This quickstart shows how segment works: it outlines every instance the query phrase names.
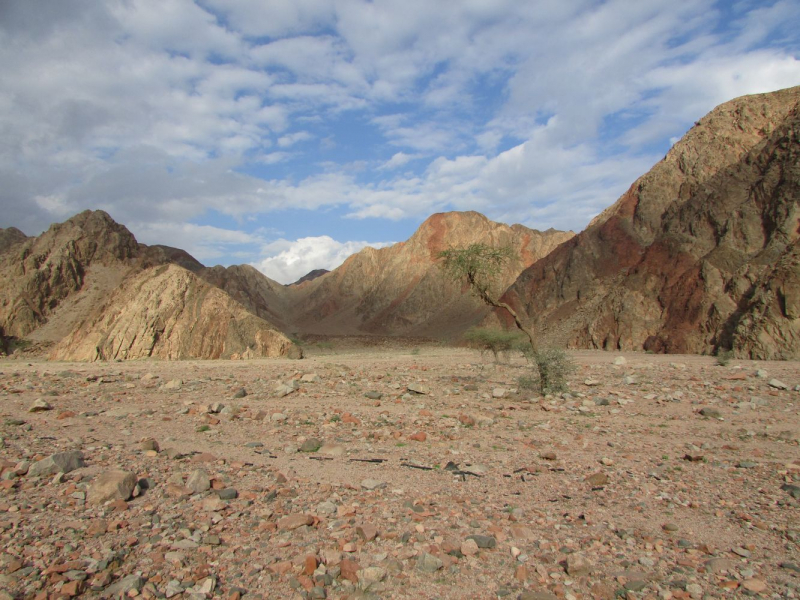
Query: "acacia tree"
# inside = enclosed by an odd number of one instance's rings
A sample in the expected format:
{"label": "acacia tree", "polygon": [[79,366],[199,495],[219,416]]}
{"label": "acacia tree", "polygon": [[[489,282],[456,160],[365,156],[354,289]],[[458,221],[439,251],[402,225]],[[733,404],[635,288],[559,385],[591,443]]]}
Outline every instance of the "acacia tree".
{"label": "acacia tree", "polygon": [[[512,317],[517,328],[524,332],[530,342],[531,354],[538,371],[538,387],[542,393],[567,391],[567,376],[575,369],[574,364],[563,350],[553,349],[539,350],[532,325],[526,325],[515,310],[508,304],[499,300],[493,287],[506,264],[515,257],[515,253],[511,247],[506,246],[497,248],[478,243],[462,248],[453,248],[440,252],[438,256],[446,276],[457,283],[467,283],[472,293],[489,306],[504,310]],[[523,385],[522,378],[519,383]]]}
{"label": "acacia tree", "polygon": [[508,304],[496,298],[493,286],[507,263],[517,257],[514,251],[510,246],[494,247],[479,243],[475,243],[463,248],[452,248],[439,252],[438,257],[442,262],[442,267],[447,277],[457,283],[467,282],[472,293],[482,300],[487,305],[504,310],[512,317],[517,328],[524,332],[529,339],[533,355],[538,354],[538,348],[532,327],[525,325],[516,311]]}

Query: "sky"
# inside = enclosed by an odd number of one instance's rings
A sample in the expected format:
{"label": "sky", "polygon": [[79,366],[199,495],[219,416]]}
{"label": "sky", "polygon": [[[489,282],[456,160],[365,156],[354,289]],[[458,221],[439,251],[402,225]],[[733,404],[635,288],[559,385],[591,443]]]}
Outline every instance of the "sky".
{"label": "sky", "polygon": [[333,268],[366,245],[379,247],[407,239],[434,212],[474,209],[501,223],[580,231],[664,155],[690,127],[716,105],[742,95],[800,85],[800,0],[569,0],[71,0],[0,0],[0,227],[14,226],[33,236],[83,210],[102,209],[131,230],[140,242],[182,247],[206,265],[251,264],[273,279],[286,284],[317,268]]}

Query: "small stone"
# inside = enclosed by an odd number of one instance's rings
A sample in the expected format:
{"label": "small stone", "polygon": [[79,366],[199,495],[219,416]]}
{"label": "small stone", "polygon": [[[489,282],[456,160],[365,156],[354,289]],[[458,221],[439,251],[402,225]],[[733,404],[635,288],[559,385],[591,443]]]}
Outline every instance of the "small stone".
{"label": "small stone", "polygon": [[133,590],[140,592],[146,581],[141,577],[137,575],[130,575],[107,587],[102,594],[103,597],[112,598],[124,596],[128,595]]}
{"label": "small stone", "polygon": [[784,484],[781,486],[781,490],[788,492],[792,497],[796,499],[800,499],[800,486],[792,484]]}
{"label": "small stone", "polygon": [[592,572],[592,565],[581,554],[575,553],[567,556],[566,565],[566,572],[572,577],[578,577],[588,575]]}
{"label": "small stone", "polygon": [[711,407],[705,407],[699,410],[699,414],[706,417],[711,418],[721,418],[721,413],[718,409]]}
{"label": "small stone", "polygon": [[217,495],[220,500],[232,500],[238,498],[238,492],[235,488],[230,487],[217,490]]}
{"label": "small stone", "polygon": [[365,523],[360,525],[356,527],[356,534],[360,537],[365,541],[371,541],[375,539],[378,534],[378,530],[374,525]]}
{"label": "small stone", "polygon": [[57,453],[39,461],[30,466],[28,473],[31,477],[52,475],[56,473],[68,473],[72,471],[86,466],[83,455],[81,451],[76,450],[67,452]]}
{"label": "small stone", "polygon": [[788,390],[789,386],[781,381],[777,379],[773,379],[769,380],[768,385],[769,386],[776,389],[783,390]]}
{"label": "small stone", "polygon": [[427,436],[425,432],[418,432],[408,437],[410,438],[407,438],[412,441],[426,442]]}
{"label": "small stone", "polygon": [[278,530],[293,530],[303,526],[309,526],[313,524],[314,520],[310,515],[304,514],[294,514],[282,518],[277,522]]}
{"label": "small stone", "polygon": [[705,568],[707,572],[714,574],[731,571],[734,567],[734,563],[730,560],[723,558],[715,558],[708,560],[705,564]]}
{"label": "small stone", "polygon": [[625,357],[621,356],[618,356],[614,358],[613,364],[618,366],[622,366],[627,364],[627,361]]}
{"label": "small stone", "polygon": [[243,398],[247,396],[247,392],[245,388],[244,389],[243,387],[238,389],[232,394],[232,398],[235,399]]}
{"label": "small stone", "polygon": [[429,553],[426,552],[421,554],[417,560],[416,566],[417,570],[427,573],[433,573],[443,568],[443,561],[440,559]]}
{"label": "small stone", "polygon": [[363,489],[371,491],[373,490],[382,489],[386,487],[386,483],[378,480],[368,478],[361,481],[360,485]]}
{"label": "small stone", "polygon": [[699,584],[693,583],[687,585],[685,589],[690,594],[691,598],[697,599],[702,598],[703,594],[703,589]]}
{"label": "small stone", "polygon": [[276,387],[274,392],[277,397],[284,397],[290,394],[295,392],[295,388],[284,384],[281,384]]}
{"label": "small stone", "polygon": [[35,400],[33,404],[29,407],[28,412],[33,413],[48,411],[52,410],[54,408],[47,401],[42,398],[38,398],[40,399]]}
{"label": "small stone", "polygon": [[369,390],[371,391],[368,391],[364,394],[366,398],[374,400],[378,400],[382,399],[383,395],[381,392],[373,390]]}
{"label": "small stone", "polygon": [[146,452],[151,451],[155,451],[157,454],[160,450],[158,442],[154,439],[148,438],[141,441],[139,445],[140,449]]}
{"label": "small stone", "polygon": [[751,556],[751,552],[748,550],[744,548],[740,547],[732,548],[732,552],[737,555],[744,558],[748,558]]}
{"label": "small stone", "polygon": [[428,387],[418,383],[412,383],[407,386],[407,391],[422,395],[426,395],[430,393],[430,391]]}
{"label": "small stone", "polygon": [[137,477],[135,473],[121,470],[111,470],[100,474],[92,483],[89,489],[88,500],[89,504],[101,504],[110,500],[115,500],[119,499],[125,501],[129,499],[132,495],[137,483]]}
{"label": "small stone", "polygon": [[470,538],[468,538],[462,542],[460,547],[461,553],[467,556],[473,556],[479,552],[479,548],[475,540]]}
{"label": "small stone", "polygon": [[211,486],[211,482],[207,473],[204,469],[197,469],[191,473],[185,485],[196,494],[205,492],[209,490]]}
{"label": "small stone", "polygon": [[492,536],[478,535],[471,535],[466,538],[468,540],[473,540],[479,548],[484,549],[491,549],[496,547],[497,543],[496,539]]}
{"label": "small stone", "polygon": [[300,452],[309,453],[313,453],[318,451],[322,446],[322,442],[315,438],[310,438],[304,441],[300,447]]}
{"label": "small stone", "polygon": [[492,397],[497,399],[502,398],[506,395],[507,391],[505,388],[499,387],[498,388],[494,388],[492,391]]}
{"label": "small stone", "polygon": [[609,479],[608,475],[603,472],[598,472],[588,476],[585,480],[588,483],[593,487],[600,487],[604,486],[608,483]]}
{"label": "small stone", "polygon": [[175,391],[176,390],[180,390],[183,384],[183,381],[179,379],[174,379],[165,383],[162,387],[162,389]]}
{"label": "small stone", "polygon": [[387,575],[386,569],[378,566],[372,566],[360,570],[357,572],[357,576],[361,585],[365,587],[383,581]]}
{"label": "small stone", "polygon": [[767,587],[766,583],[762,580],[758,579],[747,579],[741,584],[745,589],[755,593],[761,593],[766,591]]}

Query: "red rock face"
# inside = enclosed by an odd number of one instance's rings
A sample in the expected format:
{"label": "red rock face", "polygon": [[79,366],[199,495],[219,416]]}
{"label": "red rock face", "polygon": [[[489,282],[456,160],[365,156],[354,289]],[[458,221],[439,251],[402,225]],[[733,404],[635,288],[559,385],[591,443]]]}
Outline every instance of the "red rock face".
{"label": "red rock face", "polygon": [[452,337],[484,318],[489,313],[485,306],[470,295],[468,290],[447,281],[436,265],[438,254],[447,248],[464,246],[478,242],[494,245],[511,245],[519,256],[502,276],[498,286],[498,293],[507,287],[523,269],[574,235],[570,232],[547,231],[541,232],[518,225],[512,227],[493,222],[476,212],[450,212],[436,214],[427,219],[409,240],[381,249],[367,248],[349,258],[341,267],[312,281],[287,288],[289,311],[286,318],[293,330],[306,333],[342,335],[369,334],[419,336],[434,338]]}
{"label": "red rock face", "polygon": [[793,294],[798,288],[797,250],[800,191],[800,87],[769,94],[746,97],[721,105],[695,126],[665,157],[583,232],[522,273],[503,298],[528,312],[545,341],[577,347],[704,353],[733,348],[741,355],[763,358],[788,358],[800,356],[800,327]]}

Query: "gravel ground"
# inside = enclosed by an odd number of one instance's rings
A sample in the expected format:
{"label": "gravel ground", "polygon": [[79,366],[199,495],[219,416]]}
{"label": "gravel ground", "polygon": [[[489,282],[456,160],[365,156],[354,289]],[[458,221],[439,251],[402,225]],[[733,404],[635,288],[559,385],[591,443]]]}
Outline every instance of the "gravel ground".
{"label": "gravel ground", "polygon": [[496,598],[551,599],[800,597],[800,415],[799,363],[734,361],[723,367],[708,357],[578,352],[568,394],[544,397],[518,388],[518,378],[531,370],[521,360],[496,365],[473,351],[446,348],[396,349],[374,348],[314,356],[301,361],[70,363],[0,361],[0,598],[132,597],[157,598]]}

